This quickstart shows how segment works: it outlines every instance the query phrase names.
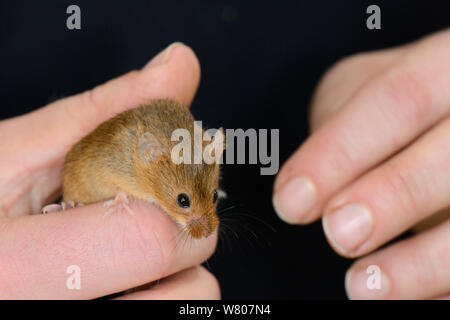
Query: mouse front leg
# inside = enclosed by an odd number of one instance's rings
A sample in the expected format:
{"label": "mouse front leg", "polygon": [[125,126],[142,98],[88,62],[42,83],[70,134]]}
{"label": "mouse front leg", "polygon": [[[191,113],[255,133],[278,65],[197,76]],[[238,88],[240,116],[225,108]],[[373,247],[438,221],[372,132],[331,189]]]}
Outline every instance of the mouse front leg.
{"label": "mouse front leg", "polygon": [[114,199],[106,201],[103,206],[109,209],[105,212],[104,216],[108,216],[111,212],[116,210],[120,211],[124,210],[130,214],[131,215],[133,215],[133,213],[129,206],[128,207],[129,202],[128,195],[126,192],[120,191],[116,196]]}

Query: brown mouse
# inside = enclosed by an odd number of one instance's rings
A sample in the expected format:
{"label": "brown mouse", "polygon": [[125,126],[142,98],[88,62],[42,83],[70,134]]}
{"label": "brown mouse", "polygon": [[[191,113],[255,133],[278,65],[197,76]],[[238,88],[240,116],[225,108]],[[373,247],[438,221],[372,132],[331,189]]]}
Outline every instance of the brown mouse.
{"label": "brown mouse", "polygon": [[[171,141],[172,131],[180,128],[187,129],[194,138],[194,118],[187,107],[170,100],[157,100],[143,106],[123,112],[101,124],[92,132],[72,147],[66,157],[62,172],[63,210],[67,204],[71,207],[78,204],[88,204],[105,200],[122,201],[129,196],[157,204],[186,231],[194,238],[207,237],[215,231],[219,223],[216,213],[217,200],[223,192],[219,191],[220,163],[183,164],[177,164],[172,161],[171,150],[179,141]],[[43,209],[43,213],[53,211],[48,209],[51,205]],[[213,142],[215,137],[209,136]]]}

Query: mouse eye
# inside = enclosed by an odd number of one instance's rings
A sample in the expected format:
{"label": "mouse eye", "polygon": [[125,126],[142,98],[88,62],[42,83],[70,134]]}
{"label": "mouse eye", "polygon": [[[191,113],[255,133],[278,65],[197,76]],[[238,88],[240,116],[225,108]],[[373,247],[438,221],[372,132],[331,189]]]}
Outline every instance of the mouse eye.
{"label": "mouse eye", "polygon": [[217,190],[214,190],[213,199],[213,203],[215,203],[218,199],[218,194]]}
{"label": "mouse eye", "polygon": [[178,205],[183,208],[189,208],[191,204],[191,203],[190,199],[188,195],[184,193],[182,193],[178,195],[177,200]]}

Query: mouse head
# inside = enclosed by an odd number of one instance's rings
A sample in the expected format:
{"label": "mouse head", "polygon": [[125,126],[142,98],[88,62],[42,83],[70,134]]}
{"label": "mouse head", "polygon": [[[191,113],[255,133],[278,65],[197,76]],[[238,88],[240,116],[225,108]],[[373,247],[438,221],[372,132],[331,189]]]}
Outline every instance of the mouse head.
{"label": "mouse head", "polygon": [[[139,140],[137,151],[139,161],[136,161],[136,175],[140,188],[144,192],[144,196],[151,201],[155,201],[186,231],[194,238],[207,237],[215,231],[219,223],[216,211],[217,203],[221,193],[219,189],[220,165],[217,161],[209,164],[203,161],[199,164],[181,163],[174,162],[171,147],[166,146],[174,146],[168,141],[157,137],[150,133],[145,133]],[[221,148],[211,152],[214,156],[221,157],[224,149],[221,142]],[[214,146],[217,141],[212,135],[210,145]],[[190,150],[194,153],[194,147]]]}

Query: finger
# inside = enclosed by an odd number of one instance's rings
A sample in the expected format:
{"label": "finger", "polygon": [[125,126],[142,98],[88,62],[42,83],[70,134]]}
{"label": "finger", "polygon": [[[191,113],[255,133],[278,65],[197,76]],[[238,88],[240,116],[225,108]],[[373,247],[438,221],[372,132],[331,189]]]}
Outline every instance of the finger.
{"label": "finger", "polygon": [[448,148],[448,138],[450,134],[450,117],[422,137],[415,143],[388,161],[362,177],[338,194],[327,204],[323,220],[324,229],[328,240],[337,252],[345,256],[358,256],[369,252],[403,232],[427,217],[450,206],[450,148]]}
{"label": "finger", "polygon": [[322,78],[313,96],[311,103],[310,123],[312,133],[320,127],[328,120],[332,118],[351,96],[353,96],[357,91],[371,79],[382,72],[396,60],[410,46],[401,46],[396,48],[356,54],[338,61]]}
{"label": "finger", "polygon": [[450,218],[450,207],[449,207],[434,214],[428,218],[422,221],[418,224],[413,227],[412,230],[414,232],[421,232],[433,227],[441,223],[447,219],[448,218]]}
{"label": "finger", "polygon": [[[60,214],[36,215],[17,218],[0,220],[1,237],[0,244],[0,297],[11,299],[69,299],[89,299],[107,295],[145,284],[206,261],[215,249],[217,234],[202,240],[195,240],[180,232],[180,228],[167,215],[152,205],[141,201],[134,200],[129,203],[134,215],[124,212],[111,212],[105,217],[107,209],[100,203],[72,209]],[[80,291],[67,288],[68,279],[75,279],[66,270],[71,266],[79,266]]]}
{"label": "finger", "polygon": [[440,296],[434,299],[437,300],[450,300],[450,294],[447,295],[441,296]]}
{"label": "finger", "polygon": [[0,167],[2,174],[0,178],[0,195],[3,208],[8,208],[9,217],[31,212],[39,212],[43,204],[56,195],[60,185],[59,172],[65,155],[71,146],[101,123],[124,110],[136,107],[153,99],[162,98],[174,99],[188,105],[191,103],[199,83],[200,71],[198,60],[191,49],[180,43],[175,43],[163,51],[141,70],[132,72],[83,93],[57,101],[44,108],[23,116],[2,122],[0,126],[0,148],[3,154],[0,160]]}
{"label": "finger", "polygon": [[280,217],[289,223],[305,223],[313,221],[321,215],[325,203],[334,193],[368,170],[392,155],[419,136],[448,114],[449,110],[447,102],[450,98],[447,75],[450,71],[450,61],[443,57],[443,53],[450,54],[450,50],[447,46],[435,51],[436,45],[431,46],[427,41],[426,44],[406,55],[392,68],[373,79],[357,92],[338,113],[310,137],[285,164],[278,175],[274,189],[274,205]]}
{"label": "finger", "polygon": [[120,300],[216,300],[220,299],[220,288],[218,282],[215,277],[202,266],[197,266],[177,273],[160,281],[148,289],[134,292],[118,298]]}
{"label": "finger", "polygon": [[[404,240],[378,252],[357,261],[349,270],[346,277],[346,288],[348,296],[353,299],[423,299],[446,295],[450,290],[450,249],[450,219],[443,224],[410,239]],[[369,266],[377,266],[377,270],[372,269],[369,274],[367,270]]]}

